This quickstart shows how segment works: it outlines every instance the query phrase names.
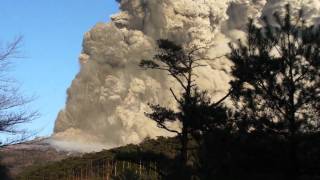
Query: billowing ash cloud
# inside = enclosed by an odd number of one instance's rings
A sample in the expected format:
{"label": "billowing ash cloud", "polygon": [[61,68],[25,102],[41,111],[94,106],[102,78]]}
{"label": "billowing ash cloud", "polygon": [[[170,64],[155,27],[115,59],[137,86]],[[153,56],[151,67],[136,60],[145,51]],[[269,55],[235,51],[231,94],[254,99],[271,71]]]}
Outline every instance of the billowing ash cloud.
{"label": "billowing ash cloud", "polygon": [[[288,3],[295,9],[301,6],[305,9],[305,18],[313,22],[318,22],[317,15],[319,15],[320,3],[316,0],[308,0],[302,1],[294,0],[172,0],[121,0],[120,5],[121,11],[112,17],[112,23],[99,23],[84,36],[83,49],[80,58],[81,69],[68,90],[68,96],[66,107],[58,115],[55,126],[55,132],[53,136],[54,144],[69,149],[73,147],[77,149],[83,147],[88,150],[114,147],[130,143],[138,143],[147,137],[154,138],[158,136],[172,136],[172,134],[158,128],[154,122],[147,119],[144,114],[148,109],[147,103],[158,103],[174,107],[175,103],[169,91],[169,87],[176,89],[177,85],[163,72],[141,70],[138,66],[141,59],[149,59],[154,53],[156,39],[167,39],[190,46],[194,45],[211,47],[201,55],[212,58],[220,56],[228,52],[228,42],[244,37],[248,18],[259,18],[263,16],[271,16],[274,11],[281,10],[284,5]],[[208,61],[206,66],[197,70],[198,76],[199,87],[207,90],[217,98],[221,97],[229,88],[228,83],[231,78],[229,74],[231,63],[225,58],[220,58],[214,61]],[[176,128],[180,125],[173,124]]]}

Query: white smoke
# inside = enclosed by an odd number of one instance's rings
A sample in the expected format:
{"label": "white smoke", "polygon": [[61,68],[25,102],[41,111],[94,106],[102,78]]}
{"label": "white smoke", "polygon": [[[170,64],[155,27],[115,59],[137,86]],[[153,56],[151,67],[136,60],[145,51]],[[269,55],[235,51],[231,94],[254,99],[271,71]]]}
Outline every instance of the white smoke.
{"label": "white smoke", "polygon": [[[263,15],[270,17],[275,11],[282,10],[284,5],[289,3],[295,10],[302,6],[305,12],[305,18],[313,22],[319,22],[320,6],[319,0],[193,0],[122,0],[120,4],[121,11],[112,17],[111,23],[99,23],[84,36],[83,49],[80,58],[81,69],[68,90],[68,97],[65,109],[60,112],[56,121],[53,139],[54,144],[63,148],[81,149],[90,151],[94,149],[110,148],[130,143],[138,143],[147,137],[154,138],[158,136],[170,136],[174,135],[158,128],[155,123],[144,116],[144,112],[148,111],[147,103],[157,103],[174,107],[175,103],[168,89],[177,85],[163,72],[141,70],[138,66],[140,60],[151,58],[154,53],[155,41],[159,39],[167,39],[188,45],[211,46],[202,56],[213,58],[226,54],[229,50],[227,43],[244,37],[248,18],[260,19]],[[212,61],[207,61],[208,66],[197,69],[198,78],[197,82],[200,87],[209,91],[215,99],[221,97],[229,88],[228,82],[232,79],[229,75],[231,64],[225,57]],[[172,124],[175,128],[179,128],[179,124]]]}

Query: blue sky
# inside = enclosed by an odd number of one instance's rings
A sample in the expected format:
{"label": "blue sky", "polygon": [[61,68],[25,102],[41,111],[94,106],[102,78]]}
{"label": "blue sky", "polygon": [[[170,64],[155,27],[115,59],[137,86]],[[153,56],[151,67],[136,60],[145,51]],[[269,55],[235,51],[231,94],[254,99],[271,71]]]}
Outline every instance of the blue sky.
{"label": "blue sky", "polygon": [[110,15],[117,12],[118,6],[114,0],[0,0],[0,42],[4,43],[11,40],[20,35],[24,37],[23,43],[21,49],[21,54],[24,58],[16,61],[15,67],[11,74],[21,85],[21,89],[25,95],[34,95],[38,98],[31,104],[32,108],[38,110],[41,114],[40,118],[24,126],[32,131],[40,131],[38,136],[46,136],[52,133],[55,119],[59,110],[64,107],[66,98],[66,91],[75,76],[79,70],[78,57],[81,51],[81,46],[84,33],[98,22],[108,22]]}

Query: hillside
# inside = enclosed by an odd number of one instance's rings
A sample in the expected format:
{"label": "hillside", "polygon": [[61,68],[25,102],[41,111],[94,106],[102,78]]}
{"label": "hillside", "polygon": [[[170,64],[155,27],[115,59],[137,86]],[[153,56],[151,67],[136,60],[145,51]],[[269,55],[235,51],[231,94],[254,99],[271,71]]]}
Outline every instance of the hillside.
{"label": "hillside", "polygon": [[1,163],[2,166],[5,166],[11,175],[11,176],[15,176],[23,170],[28,167],[35,165],[44,165],[50,162],[59,161],[68,157],[78,156],[81,154],[74,152],[60,151],[51,146],[48,141],[48,138],[39,138],[34,140],[18,144],[8,146],[4,148],[0,149]]}
{"label": "hillside", "polygon": [[[194,178],[201,179],[235,180],[239,179],[254,180],[258,179],[263,180],[281,180],[285,178],[285,173],[288,166],[288,144],[282,137],[270,136],[263,134],[248,134],[245,136],[238,134],[227,134],[223,132],[216,132],[208,136],[207,142],[196,151],[190,150],[189,168],[186,172],[182,170],[177,156],[179,147],[177,139],[160,137],[157,140],[147,139],[142,143],[138,145],[131,144],[121,147],[94,153],[88,153],[78,157],[70,157],[60,161],[54,162],[49,162],[26,168],[16,179],[25,180],[62,179],[88,179],[92,180],[99,179],[146,179],[150,180],[155,179],[177,179],[177,177],[181,177],[181,173],[192,173]],[[301,168],[299,180],[315,180],[319,179],[320,147],[319,138],[320,134],[310,134],[299,137],[300,141],[298,152]]]}
{"label": "hillside", "polygon": [[[133,144],[109,150],[104,150],[97,153],[91,153],[85,154],[79,157],[70,157],[57,162],[49,162],[27,168],[20,174],[18,179],[30,179],[34,180],[41,179],[68,179],[72,178],[81,179],[99,179],[108,177],[119,178],[127,174],[131,177],[140,176],[140,177],[144,176],[155,179],[159,179],[159,173],[164,173],[171,163],[170,163],[176,154],[176,149],[178,148],[176,139],[168,138],[158,138],[158,140],[152,140],[148,139],[139,145],[133,145]],[[161,170],[156,170],[161,166]]]}

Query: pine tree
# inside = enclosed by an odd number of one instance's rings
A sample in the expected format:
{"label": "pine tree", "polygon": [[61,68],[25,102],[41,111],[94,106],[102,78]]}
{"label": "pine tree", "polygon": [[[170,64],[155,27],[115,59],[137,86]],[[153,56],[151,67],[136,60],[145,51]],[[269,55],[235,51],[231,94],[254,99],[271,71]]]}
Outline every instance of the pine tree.
{"label": "pine tree", "polygon": [[[178,105],[178,111],[156,104],[157,105],[150,104],[152,111],[151,113],[146,113],[146,115],[157,123],[158,127],[162,128],[170,132],[177,134],[181,144],[181,160],[183,165],[187,165],[188,158],[189,138],[197,132],[200,133],[204,133],[214,128],[225,124],[226,116],[225,110],[220,106],[221,102],[229,96],[229,94],[216,103],[212,103],[206,91],[200,91],[195,82],[196,75],[193,70],[198,67],[205,66],[201,63],[202,59],[195,54],[195,53],[203,48],[195,47],[187,50],[172,42],[167,40],[159,40],[158,43],[159,48],[152,60],[142,60],[140,66],[147,69],[155,69],[165,71],[180,85],[182,91],[177,94],[174,90],[170,88],[173,97]],[[177,122],[175,121],[181,122],[182,127],[181,131],[171,129],[167,125],[168,122]]]}
{"label": "pine tree", "polygon": [[264,18],[264,25],[262,28],[255,25],[252,19],[248,25],[248,34],[245,42],[238,41],[240,43],[230,45],[232,51],[229,57],[234,64],[232,74],[235,78],[231,83],[233,90],[233,99],[236,105],[239,129],[246,132],[280,135],[286,138],[290,145],[288,154],[290,160],[288,169],[288,173],[292,179],[297,177],[299,170],[299,163],[297,157],[298,136],[302,133],[311,133],[319,131],[320,99],[320,26],[308,25],[303,19],[303,13],[301,10],[298,17],[293,18],[288,4],[284,17],[277,13],[274,14],[274,22],[271,23],[270,19]]}

